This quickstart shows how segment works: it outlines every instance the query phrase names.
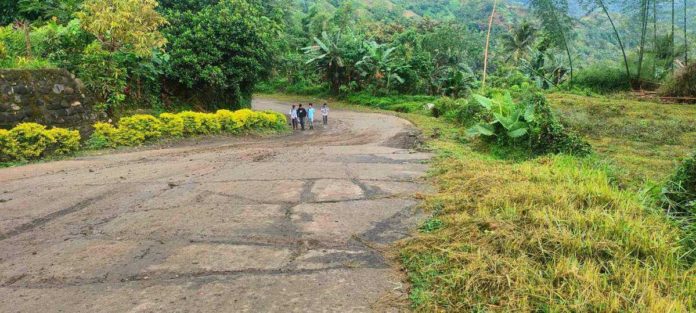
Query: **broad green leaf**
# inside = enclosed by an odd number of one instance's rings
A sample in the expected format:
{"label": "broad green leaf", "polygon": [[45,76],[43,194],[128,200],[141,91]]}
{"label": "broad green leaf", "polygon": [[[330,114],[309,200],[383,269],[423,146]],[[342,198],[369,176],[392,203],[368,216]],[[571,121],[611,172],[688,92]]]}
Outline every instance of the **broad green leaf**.
{"label": "broad green leaf", "polygon": [[534,110],[535,112],[535,108],[534,104],[531,104],[527,106],[524,116],[525,121],[529,122],[533,122],[535,119],[535,115]]}
{"label": "broad green leaf", "polygon": [[512,138],[518,138],[523,136],[527,134],[528,131],[527,128],[517,128],[519,129],[512,130],[508,132],[508,136]]}
{"label": "broad green leaf", "polygon": [[477,100],[477,101],[480,105],[489,110],[493,109],[492,108],[492,100],[488,98],[476,94],[472,96]]}
{"label": "broad green leaf", "polygon": [[480,135],[487,136],[494,136],[495,134],[495,129],[493,125],[487,124],[477,124],[469,129],[468,132],[469,135],[474,136]]}
{"label": "broad green leaf", "polygon": [[511,119],[510,117],[497,113],[493,113],[494,116],[497,122],[499,122],[504,128],[509,129],[516,121]]}

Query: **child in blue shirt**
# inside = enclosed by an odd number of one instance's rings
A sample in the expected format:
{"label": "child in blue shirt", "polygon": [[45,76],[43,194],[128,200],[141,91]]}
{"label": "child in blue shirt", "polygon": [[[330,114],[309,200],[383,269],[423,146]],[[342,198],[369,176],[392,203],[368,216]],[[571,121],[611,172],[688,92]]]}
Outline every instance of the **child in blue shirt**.
{"label": "child in blue shirt", "polygon": [[309,127],[310,130],[314,129],[313,126],[314,116],[315,110],[312,103],[310,103],[307,111],[308,115],[308,119]]}

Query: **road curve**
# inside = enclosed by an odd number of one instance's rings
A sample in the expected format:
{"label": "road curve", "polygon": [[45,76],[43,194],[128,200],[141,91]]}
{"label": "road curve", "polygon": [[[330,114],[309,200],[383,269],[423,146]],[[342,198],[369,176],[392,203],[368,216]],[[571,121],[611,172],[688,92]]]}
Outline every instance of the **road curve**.
{"label": "road curve", "polygon": [[[0,170],[0,312],[345,312],[394,311],[394,299],[403,299],[406,290],[379,248],[406,236],[418,221],[413,195],[428,188],[421,182],[430,155],[410,150],[412,126],[402,119],[387,115],[333,110],[329,127],[270,138],[243,138],[219,137],[184,141],[168,147],[157,146]],[[255,108],[287,111],[287,104],[271,99],[254,99]]]}

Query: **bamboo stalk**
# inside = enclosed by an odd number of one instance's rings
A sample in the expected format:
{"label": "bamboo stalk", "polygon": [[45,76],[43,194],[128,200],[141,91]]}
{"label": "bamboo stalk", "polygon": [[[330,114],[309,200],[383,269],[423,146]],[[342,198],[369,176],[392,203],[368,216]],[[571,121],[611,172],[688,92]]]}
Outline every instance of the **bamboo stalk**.
{"label": "bamboo stalk", "polygon": [[484,55],[484,65],[482,81],[481,89],[483,90],[485,89],[487,74],[487,69],[489,52],[490,40],[491,29],[492,29],[493,18],[495,14],[497,5],[497,0],[494,0],[493,8],[490,16],[489,19],[487,34],[486,39],[486,45]]}

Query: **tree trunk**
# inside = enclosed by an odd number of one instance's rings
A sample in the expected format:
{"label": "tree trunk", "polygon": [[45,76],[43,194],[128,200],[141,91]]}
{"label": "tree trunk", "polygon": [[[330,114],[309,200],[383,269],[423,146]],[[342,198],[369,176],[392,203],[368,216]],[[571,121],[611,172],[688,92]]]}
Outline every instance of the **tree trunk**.
{"label": "tree trunk", "polygon": [[555,7],[550,8],[551,9],[556,23],[558,26],[559,30],[561,30],[561,35],[563,40],[563,44],[566,51],[567,56],[569,60],[570,70],[570,84],[572,87],[574,73],[573,62],[573,61],[570,49],[567,40],[565,33],[565,32],[562,31],[563,27],[562,27],[557,15],[556,14]]}
{"label": "tree trunk", "polygon": [[600,4],[612,27],[615,34],[617,40],[620,46],[623,56],[626,73],[626,79],[630,79],[630,71],[626,54],[625,49],[621,40],[620,36],[610,15],[605,5],[603,0],[598,0],[599,4]]}
{"label": "tree trunk", "polygon": [[642,77],[642,68],[645,49],[645,40],[647,29],[647,20],[649,3],[647,2],[650,0],[642,0],[641,7],[642,5],[641,12],[642,17],[641,24],[642,22],[641,29],[641,36],[639,50],[639,55],[637,75],[636,79],[640,87],[641,83]]}
{"label": "tree trunk", "polygon": [[688,66],[688,49],[689,51],[687,32],[687,0],[683,0],[684,4],[684,42],[685,46],[684,57],[685,66]]}
{"label": "tree trunk", "polygon": [[486,43],[484,55],[484,65],[482,81],[481,89],[483,90],[485,89],[487,74],[487,69],[489,53],[490,40],[490,36],[492,27],[493,20],[496,10],[497,4],[497,0],[494,0],[493,8],[490,16],[489,19],[487,34],[486,39]]}
{"label": "tree trunk", "polygon": [[25,40],[26,57],[29,59],[33,58],[32,57],[32,49],[30,37],[30,21],[26,20],[22,22]]}
{"label": "tree trunk", "polygon": [[671,68],[672,72],[674,71],[674,67],[675,47],[675,0],[671,0],[672,8],[672,21],[671,28],[672,42],[670,60]]}
{"label": "tree trunk", "polygon": [[653,54],[654,56],[652,70],[652,78],[655,79],[656,75],[656,70],[657,50],[658,52],[657,43],[657,0],[653,0]]}

